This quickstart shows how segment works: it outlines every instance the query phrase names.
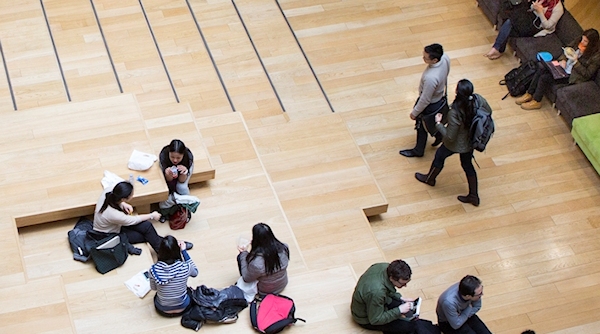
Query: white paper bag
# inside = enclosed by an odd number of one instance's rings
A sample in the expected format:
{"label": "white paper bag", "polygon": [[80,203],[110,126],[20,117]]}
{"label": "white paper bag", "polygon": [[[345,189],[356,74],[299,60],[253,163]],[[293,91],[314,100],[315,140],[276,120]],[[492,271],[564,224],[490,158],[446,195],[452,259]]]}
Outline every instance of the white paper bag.
{"label": "white paper bag", "polygon": [[138,151],[139,150],[134,150],[130,156],[128,164],[128,168],[132,170],[143,171],[149,169],[157,159],[155,155]]}
{"label": "white paper bag", "polygon": [[101,181],[101,183],[103,187],[103,189],[113,189],[116,184],[125,180],[120,177],[117,175],[107,170],[104,171],[104,176]]}
{"label": "white paper bag", "polygon": [[236,283],[236,286],[240,288],[244,293],[245,298],[247,301],[249,303],[253,301],[258,291],[257,287],[258,281],[256,281],[248,283],[243,280],[243,277],[240,277]]}

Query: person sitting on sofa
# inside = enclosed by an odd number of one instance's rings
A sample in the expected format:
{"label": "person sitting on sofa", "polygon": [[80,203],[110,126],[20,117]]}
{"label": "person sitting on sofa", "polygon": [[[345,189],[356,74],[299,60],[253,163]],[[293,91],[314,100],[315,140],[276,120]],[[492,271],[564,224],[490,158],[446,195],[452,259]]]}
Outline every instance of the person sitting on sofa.
{"label": "person sitting on sofa", "polygon": [[531,2],[530,8],[524,7],[520,7],[516,9],[511,13],[510,18],[505,21],[499,30],[498,35],[491,49],[484,56],[492,60],[500,58],[505,50],[509,37],[538,37],[545,36],[554,32],[556,25],[564,12],[564,8],[561,0],[536,0]]}
{"label": "person sitting on sofa", "polygon": [[570,76],[560,79],[555,79],[545,65],[540,63],[531,83],[526,93],[515,100],[516,104],[521,105],[521,108],[527,110],[540,109],[543,96],[553,84],[576,84],[592,80],[600,67],[599,34],[596,29],[589,29],[584,31],[581,37],[577,39],[569,45],[576,51],[570,60],[564,53],[557,59],[560,65]]}

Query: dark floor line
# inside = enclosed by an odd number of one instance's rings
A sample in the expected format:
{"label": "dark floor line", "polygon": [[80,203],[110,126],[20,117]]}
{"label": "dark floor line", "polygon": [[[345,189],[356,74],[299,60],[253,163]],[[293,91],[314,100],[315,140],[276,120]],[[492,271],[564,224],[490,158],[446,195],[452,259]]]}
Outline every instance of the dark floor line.
{"label": "dark floor line", "polygon": [[157,51],[168,79],[170,85],[174,94],[175,98],[178,104],[180,101],[177,92],[174,86],[167,67],[162,55],[160,48],[156,39],[152,28],[143,5],[142,0],[138,0],[148,27],[155,45]]}
{"label": "dark floor line", "polygon": [[199,33],[207,51],[210,59],[226,96],[231,107],[234,112],[236,111],[235,107],[231,99],[227,89],[221,75],[207,42],[200,26],[193,10],[188,0],[186,0],[187,6]]}
{"label": "dark floor line", "polygon": [[53,36],[51,29],[46,12],[43,2],[43,0],[40,0],[41,7],[46,23],[49,34],[57,62],[61,76],[68,100],[70,103],[71,99],[67,83],[66,81],[61,63],[60,58],[58,54]]}
{"label": "dark floor line", "polygon": [[8,86],[12,101],[13,105],[13,108],[16,112],[17,108],[16,101],[15,99],[13,90],[8,69],[6,61],[3,50],[1,40],[0,42],[0,55],[2,58],[4,68],[6,75]]}
{"label": "dark floor line", "polygon": [[123,91],[112,57],[103,30],[99,19],[97,13],[93,0],[90,0],[90,1],[95,18],[98,27],[109,59],[115,79],[117,83],[120,93],[123,93]]}
{"label": "dark floor line", "polygon": [[278,101],[281,107],[284,112],[286,111],[284,106],[271,79],[269,74],[255,45],[250,34],[234,0],[231,0],[232,3],[240,20],[245,31],[259,61],[275,94]]}
{"label": "dark floor line", "polygon": [[290,24],[288,19],[278,1],[279,0],[275,0],[276,3],[283,17],[287,24],[289,29],[292,34],[306,61],[318,85],[332,112],[336,112],[335,111],[326,93],[323,88],[321,83],[312,66],[303,48]]}

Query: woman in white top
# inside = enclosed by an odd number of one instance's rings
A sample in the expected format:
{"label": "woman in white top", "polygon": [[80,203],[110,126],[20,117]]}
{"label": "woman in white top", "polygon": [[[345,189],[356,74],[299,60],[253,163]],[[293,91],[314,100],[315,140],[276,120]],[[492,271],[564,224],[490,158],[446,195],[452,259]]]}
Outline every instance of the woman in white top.
{"label": "woman in white top", "polygon": [[149,219],[158,220],[162,216],[156,211],[148,214],[132,215],[133,207],[127,203],[133,196],[133,185],[128,182],[124,181],[115,185],[113,189],[105,191],[99,199],[96,205],[94,214],[93,229],[100,232],[107,233],[125,233],[130,243],[139,243],[148,242],[157,253],[163,238],[159,236]]}

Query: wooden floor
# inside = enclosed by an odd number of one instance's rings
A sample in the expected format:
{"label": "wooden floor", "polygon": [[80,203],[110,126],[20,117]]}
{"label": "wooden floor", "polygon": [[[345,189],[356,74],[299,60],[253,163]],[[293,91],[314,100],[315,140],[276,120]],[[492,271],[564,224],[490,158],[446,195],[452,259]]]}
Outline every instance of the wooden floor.
{"label": "wooden floor", "polygon": [[[285,331],[292,333],[368,333],[353,323],[348,308],[356,280],[371,263],[403,258],[412,265],[413,278],[402,294],[424,297],[423,318],[435,320],[435,303],[441,291],[467,274],[479,275],[486,287],[481,317],[494,333],[519,333],[528,328],[540,333],[600,333],[600,178],[573,141],[568,127],[547,100],[540,111],[522,111],[497,83],[518,61],[509,54],[494,62],[482,57],[497,34],[473,0],[390,1],[220,0],[21,0],[0,2],[0,39],[5,75],[0,75],[1,161],[6,172],[0,177],[0,246],[4,259],[0,271],[0,333],[187,333],[178,320],[159,317],[153,309],[152,294],[139,300],[122,283],[154,262],[146,245],[141,256],[130,256],[123,267],[102,276],[91,265],[74,261],[66,237],[76,218],[17,229],[14,217],[72,206],[99,195],[103,169],[127,177],[126,161],[132,149],[156,152],[172,138],[181,138],[192,147],[199,165],[216,168],[216,178],[191,188],[203,203],[185,230],[171,231],[166,224],[155,223],[157,231],[196,243],[191,254],[201,273],[188,284],[224,287],[237,281],[235,240],[262,220],[291,248],[290,281],[284,292],[296,300],[298,316],[308,320]],[[415,181],[414,172],[427,172],[435,150],[428,147],[424,158],[407,159],[397,153],[415,143],[414,124],[408,117],[424,66],[420,55],[424,46],[436,42],[442,43],[453,62],[449,78],[450,92],[461,78],[469,78],[493,108],[497,131],[485,153],[477,155],[481,205],[477,208],[457,202],[456,195],[467,193],[466,179],[456,156],[449,159],[434,188]],[[572,0],[565,4],[586,27],[599,27],[600,4],[591,0]],[[200,330],[207,333],[253,333],[246,310],[235,325],[207,325]],[[161,191],[163,185],[152,183],[153,191]]]}

